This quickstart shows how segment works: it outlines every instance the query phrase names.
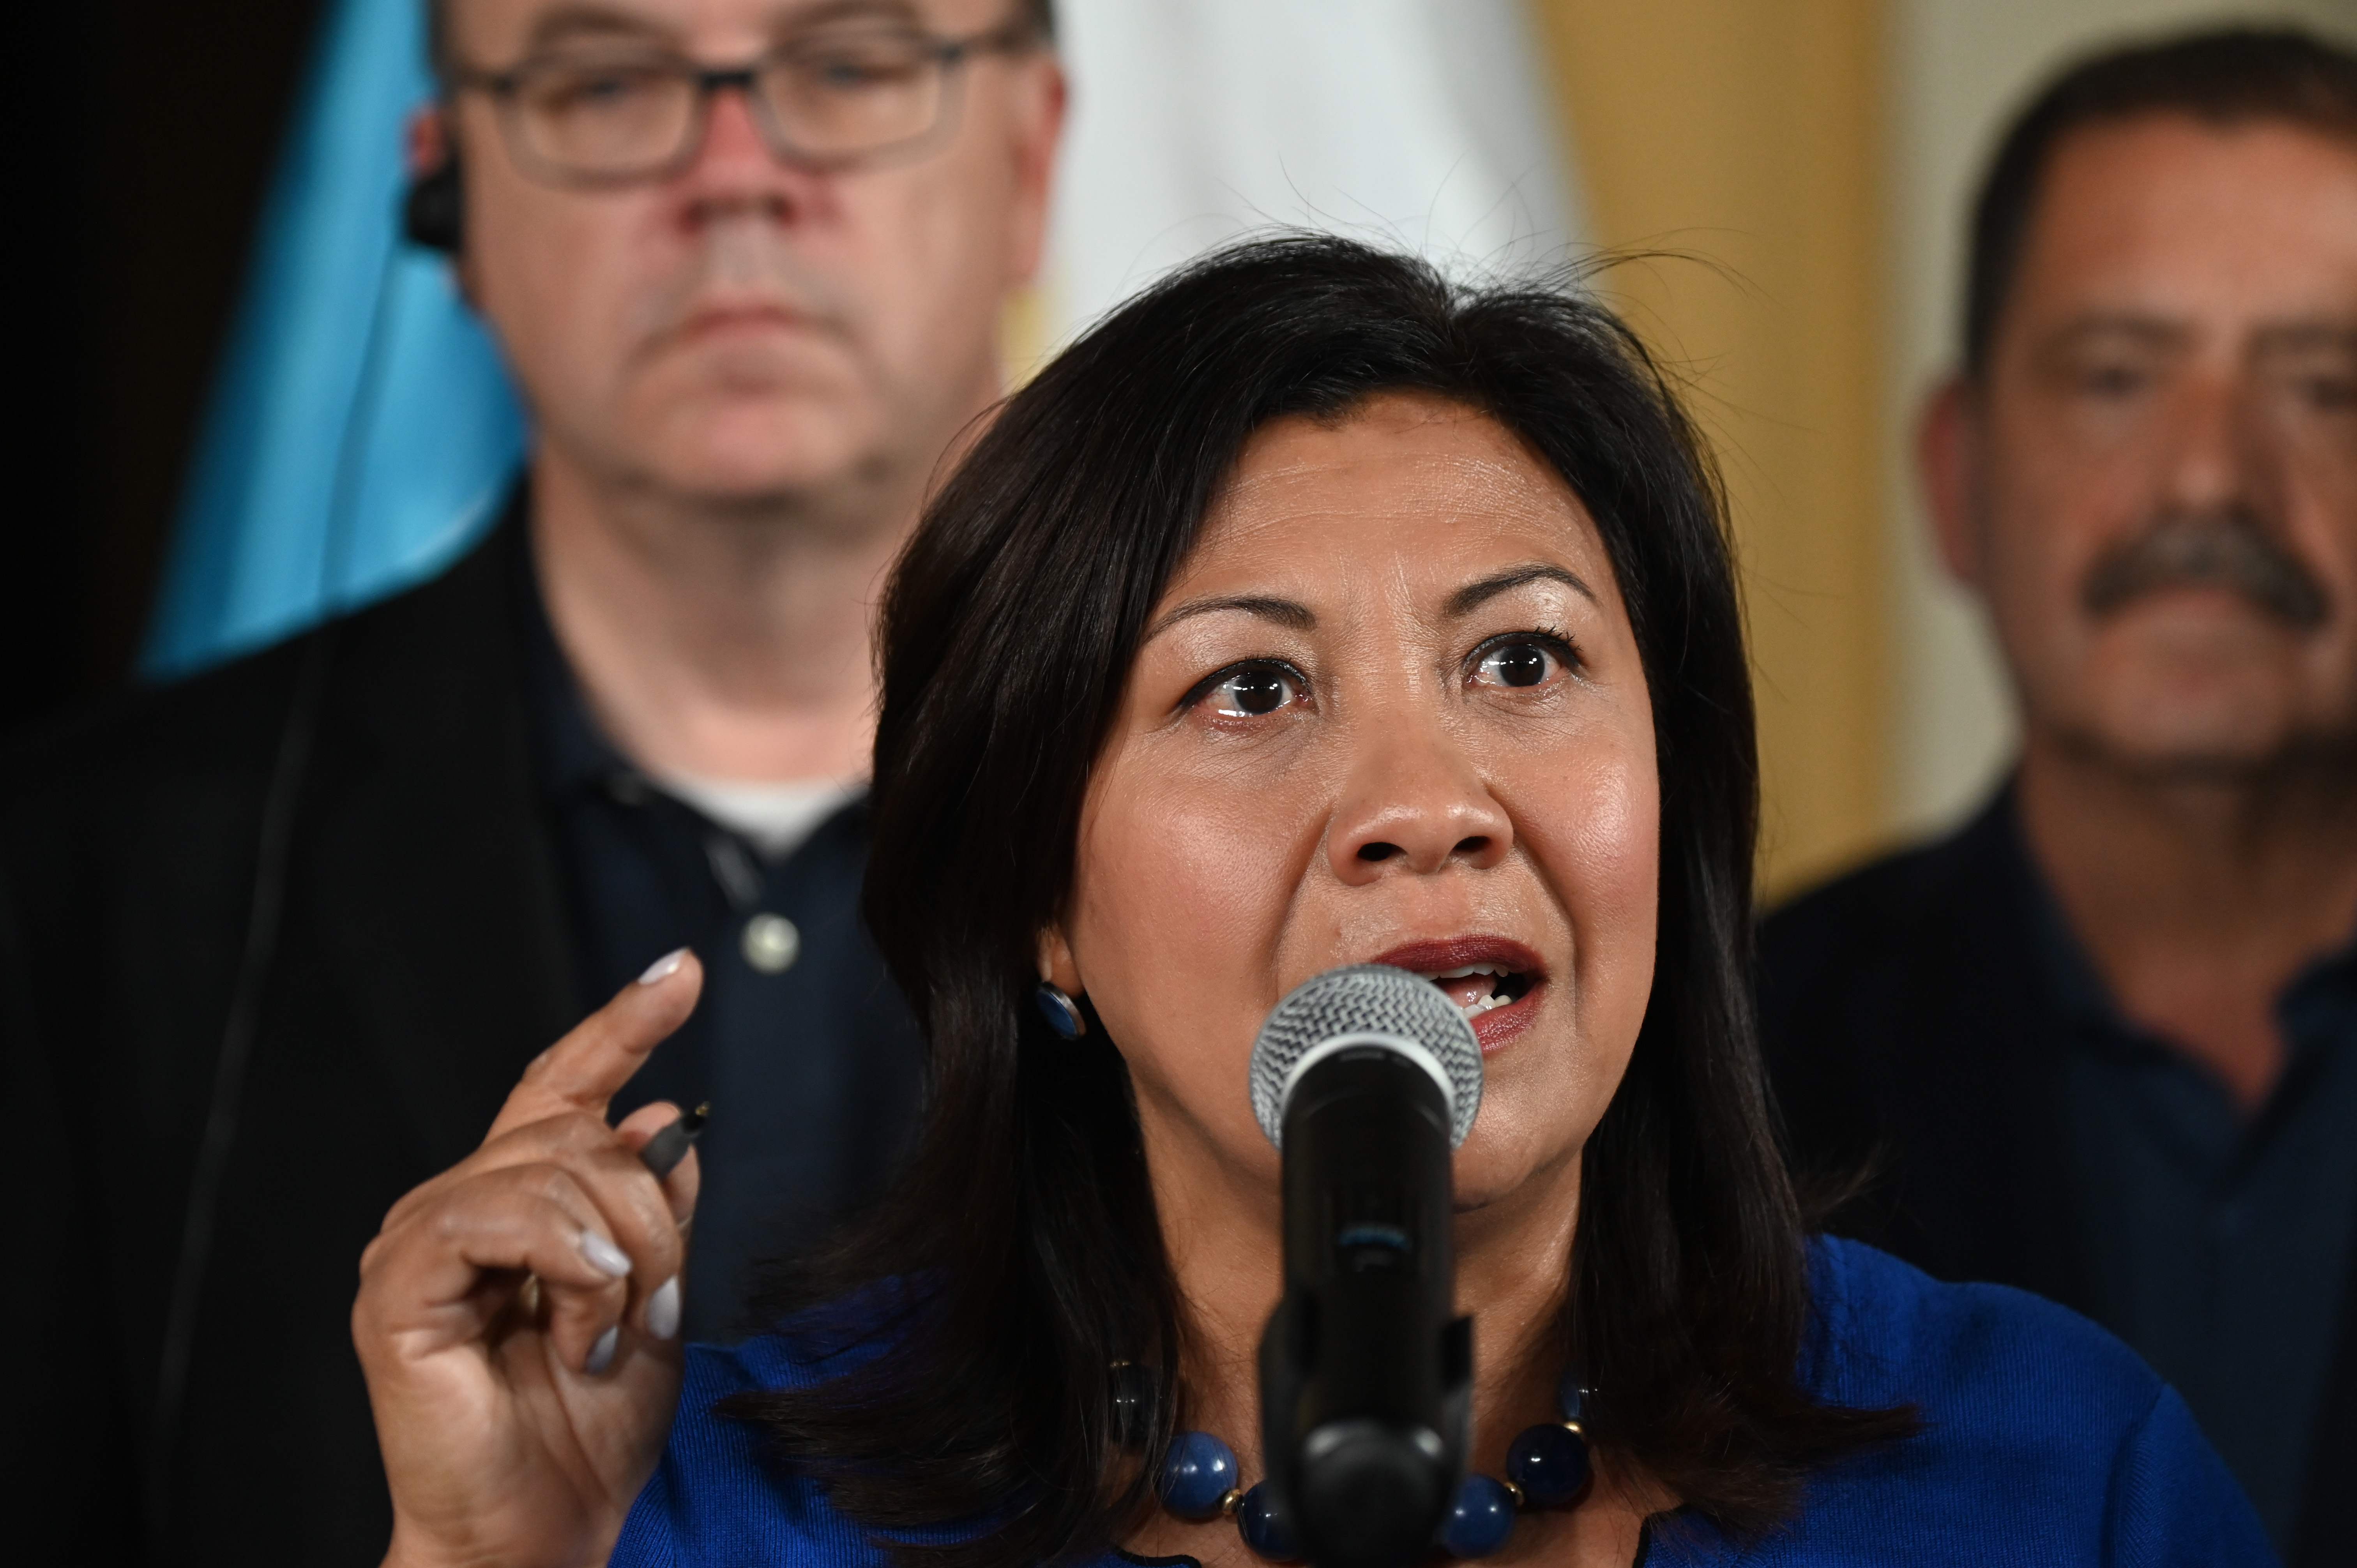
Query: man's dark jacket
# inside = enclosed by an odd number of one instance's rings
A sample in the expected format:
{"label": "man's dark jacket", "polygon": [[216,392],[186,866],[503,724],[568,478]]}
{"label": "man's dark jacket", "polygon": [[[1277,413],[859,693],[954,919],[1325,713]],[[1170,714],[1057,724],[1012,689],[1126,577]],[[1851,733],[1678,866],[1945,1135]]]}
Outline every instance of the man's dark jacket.
{"label": "man's dark jacket", "polygon": [[[525,1063],[577,1021],[582,1008],[565,886],[536,792],[510,581],[500,549],[483,547],[425,587],[181,685],[131,696],[111,711],[14,751],[0,776],[0,1016],[17,1186],[5,1323],[15,1369],[0,1386],[9,1560],[127,1563],[161,1538],[175,1563],[375,1563],[385,1548],[391,1518],[349,1322],[361,1251],[401,1194],[472,1151]],[[282,909],[255,908],[266,814],[285,811]],[[190,1237],[191,1183],[209,1137],[222,1150],[209,1239]],[[161,1392],[174,1290],[192,1291],[183,1389]]]}
{"label": "man's dark jacket", "polygon": [[[2059,1012],[2040,992],[2045,971],[2013,886],[2019,858],[2003,799],[1952,838],[1878,862],[1800,898],[1761,926],[1761,1026],[1772,1085],[1803,1178],[1836,1183],[1863,1170],[1872,1173],[1866,1188],[1835,1214],[1829,1229],[1887,1248],[1943,1279],[2011,1283],[2094,1316],[2065,1097],[2066,1041]],[[2357,1562],[2342,1505],[2357,1466],[2357,1291],[2352,1292],[2312,1454],[2296,1567]]]}

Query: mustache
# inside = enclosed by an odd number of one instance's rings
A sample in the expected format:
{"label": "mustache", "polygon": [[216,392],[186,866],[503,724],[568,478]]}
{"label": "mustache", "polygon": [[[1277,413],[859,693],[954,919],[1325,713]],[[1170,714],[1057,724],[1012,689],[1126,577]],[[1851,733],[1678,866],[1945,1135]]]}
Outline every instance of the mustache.
{"label": "mustache", "polygon": [[2082,603],[2093,616],[2106,617],[2151,594],[2179,587],[2214,587],[2235,593],[2266,614],[2294,629],[2309,630],[2324,623],[2330,612],[2329,596],[2307,566],[2273,537],[2255,512],[2243,506],[2166,512],[2141,533],[2107,550],[2090,568],[2082,588]]}
{"label": "mustache", "polygon": [[749,212],[723,216],[707,224],[701,242],[677,273],[649,288],[630,305],[631,335],[643,343],[656,341],[683,328],[700,312],[716,305],[775,307],[828,331],[842,331],[849,317],[848,300],[833,282],[805,262],[762,214]]}

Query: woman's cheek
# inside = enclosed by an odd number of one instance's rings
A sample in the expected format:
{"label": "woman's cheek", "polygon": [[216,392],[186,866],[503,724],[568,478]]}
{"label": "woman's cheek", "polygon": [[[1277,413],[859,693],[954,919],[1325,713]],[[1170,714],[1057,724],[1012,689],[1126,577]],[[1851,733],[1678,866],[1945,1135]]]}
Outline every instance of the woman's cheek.
{"label": "woman's cheek", "polygon": [[1598,1045],[1612,1047],[1623,1062],[1641,1026],[1652,988],[1656,960],[1660,866],[1659,794],[1649,746],[1617,795],[1618,819],[1609,833],[1598,833],[1592,850],[1599,897],[1587,925],[1597,935],[1588,947],[1599,965],[1591,985],[1598,1005],[1594,1022]]}
{"label": "woman's cheek", "polygon": [[1285,832],[1259,790],[1235,790],[1187,770],[1158,767],[1150,757],[1113,770],[1085,822],[1075,904],[1075,947],[1092,1002],[1126,1054],[1196,1056],[1215,1041],[1235,1040],[1241,1064],[1265,1010],[1284,913],[1290,905]]}
{"label": "woman's cheek", "polygon": [[1655,953],[1659,880],[1659,789],[1649,728],[1639,735],[1614,735],[1614,744],[1584,746],[1574,763],[1555,774],[1556,789],[1532,825],[1545,877],[1560,901],[1572,933],[1572,967],[1568,990],[1577,1010],[1575,1027],[1587,1051],[1616,1059],[1633,1045],[1650,993]]}

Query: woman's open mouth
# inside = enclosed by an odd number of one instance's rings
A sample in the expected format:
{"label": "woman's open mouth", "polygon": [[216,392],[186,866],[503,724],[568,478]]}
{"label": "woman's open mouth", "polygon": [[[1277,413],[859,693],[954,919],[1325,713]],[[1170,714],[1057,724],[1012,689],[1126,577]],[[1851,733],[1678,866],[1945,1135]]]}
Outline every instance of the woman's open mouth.
{"label": "woman's open mouth", "polygon": [[1527,993],[1532,983],[1529,973],[1513,971],[1501,963],[1491,961],[1468,964],[1426,976],[1448,994],[1471,1021],[1495,1007],[1511,1004]]}
{"label": "woman's open mouth", "polygon": [[1535,953],[1519,942],[1497,937],[1468,937],[1406,944],[1373,961],[1411,971],[1434,983],[1458,1005],[1471,1025],[1485,1055],[1526,1028],[1537,1010],[1528,1003],[1545,983],[1544,968]]}

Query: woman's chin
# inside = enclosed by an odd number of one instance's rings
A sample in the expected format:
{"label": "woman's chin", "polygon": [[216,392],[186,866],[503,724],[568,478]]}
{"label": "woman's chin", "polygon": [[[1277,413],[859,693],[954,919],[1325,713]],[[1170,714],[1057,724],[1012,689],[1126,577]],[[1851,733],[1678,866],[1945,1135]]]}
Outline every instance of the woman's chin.
{"label": "woman's chin", "polygon": [[1521,1230],[1525,1203],[1542,1203],[1551,1193],[1534,1187],[1539,1174],[1526,1167],[1511,1173],[1497,1172],[1469,1177],[1460,1175],[1453,1195],[1453,1208],[1462,1226],[1468,1222],[1474,1228],[1470,1233],[1460,1232],[1459,1248],[1471,1244],[1497,1222],[1512,1219],[1509,1229]]}
{"label": "woman's chin", "polygon": [[1517,1121],[1516,1124],[1496,1127],[1491,1140],[1473,1142],[1458,1152],[1453,1165],[1453,1207],[1461,1217],[1486,1212],[1494,1219],[1521,1213],[1524,1203],[1551,1208],[1557,1201],[1575,1202],[1581,1141],[1566,1144],[1552,1136],[1540,1143],[1530,1135],[1537,1130]]}

